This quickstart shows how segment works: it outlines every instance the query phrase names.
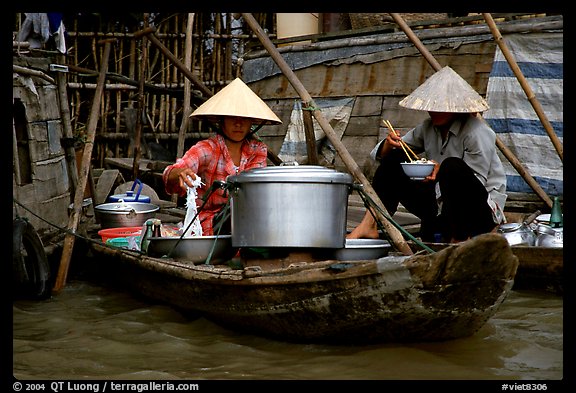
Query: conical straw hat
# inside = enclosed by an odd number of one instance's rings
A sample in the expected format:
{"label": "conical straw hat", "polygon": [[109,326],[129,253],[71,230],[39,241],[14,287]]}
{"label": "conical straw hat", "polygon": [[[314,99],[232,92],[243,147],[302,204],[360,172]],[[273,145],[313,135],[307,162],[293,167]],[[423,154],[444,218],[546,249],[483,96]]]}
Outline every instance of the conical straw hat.
{"label": "conical straw hat", "polygon": [[275,114],[241,79],[237,78],[197,108],[190,116],[191,117],[216,121],[222,116],[234,116],[250,118],[263,121],[256,123],[265,124],[282,124],[281,120]]}
{"label": "conical straw hat", "polygon": [[459,75],[449,66],[445,66],[434,74],[409,95],[399,102],[399,106],[417,110],[436,112],[467,113],[483,112],[489,108],[487,102]]}

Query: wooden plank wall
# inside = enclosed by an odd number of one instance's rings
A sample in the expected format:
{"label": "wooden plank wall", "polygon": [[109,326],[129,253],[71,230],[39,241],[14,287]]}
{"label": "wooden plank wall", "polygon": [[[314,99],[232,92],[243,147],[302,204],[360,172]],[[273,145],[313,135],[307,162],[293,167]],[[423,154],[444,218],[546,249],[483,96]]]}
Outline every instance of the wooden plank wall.
{"label": "wooden plank wall", "polygon": [[[380,124],[383,119],[389,120],[399,131],[404,132],[416,125],[427,117],[426,113],[402,108],[398,105],[399,101],[414,90],[434,72],[432,68],[420,54],[412,51],[398,50],[403,54],[396,56],[390,55],[387,60],[370,63],[359,62],[347,63],[343,62],[337,66],[317,64],[294,72],[313,98],[326,98],[355,97],[355,102],[349,122],[342,138],[343,143],[368,178],[372,177],[375,169],[374,162],[369,159],[369,154],[376,142],[386,136],[388,129]],[[449,65],[473,86],[481,95],[485,95],[487,84],[496,46],[493,40],[463,44],[455,49],[441,47],[431,51],[435,58],[443,65]],[[285,136],[294,100],[300,99],[284,75],[275,75],[264,79],[250,83],[249,86],[267,102],[283,121],[282,125],[265,127],[258,133],[273,151],[279,151]],[[338,156],[334,164],[337,170],[346,170],[343,162]]]}
{"label": "wooden plank wall", "polygon": [[[23,133],[23,140],[17,142],[26,144],[27,154],[19,154],[16,150],[16,135],[13,135],[14,150],[13,158],[15,166],[29,165],[31,170],[31,179],[18,176],[13,170],[13,198],[32,211],[30,212],[17,205],[13,206],[13,214],[27,218],[42,237],[57,230],[45,221],[60,226],[66,226],[68,219],[67,213],[70,200],[69,182],[64,151],[61,145],[62,129],[57,88],[42,78],[20,76],[13,79],[13,95],[14,105],[22,106],[24,113],[22,118],[14,119],[14,133],[19,126]],[[49,61],[43,58],[33,59],[15,59],[14,64],[48,72]],[[29,82],[34,83],[35,91],[31,89]],[[26,159],[29,163],[20,163]],[[36,215],[40,216],[45,220],[39,219]]]}

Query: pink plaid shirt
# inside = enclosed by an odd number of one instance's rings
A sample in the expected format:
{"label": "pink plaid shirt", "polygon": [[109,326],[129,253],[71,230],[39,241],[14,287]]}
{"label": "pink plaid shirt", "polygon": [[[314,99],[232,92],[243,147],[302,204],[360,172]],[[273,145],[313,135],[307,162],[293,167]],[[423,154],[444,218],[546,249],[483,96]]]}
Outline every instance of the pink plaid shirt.
{"label": "pink plaid shirt", "polygon": [[[182,158],[177,159],[176,163],[167,167],[162,174],[167,194],[177,194],[184,197],[187,193],[177,185],[169,187],[166,181],[170,172],[174,168],[190,168],[201,178],[203,185],[198,191],[198,198],[196,202],[198,207],[202,206],[202,197],[215,180],[225,181],[228,176],[253,168],[266,166],[267,152],[267,146],[262,142],[255,139],[247,139],[242,142],[240,166],[235,166],[231,158],[223,136],[217,134],[205,140],[199,141],[188,150]],[[218,188],[212,194],[198,215],[202,226],[203,237],[213,235],[213,217],[226,205],[228,198],[228,192]]]}

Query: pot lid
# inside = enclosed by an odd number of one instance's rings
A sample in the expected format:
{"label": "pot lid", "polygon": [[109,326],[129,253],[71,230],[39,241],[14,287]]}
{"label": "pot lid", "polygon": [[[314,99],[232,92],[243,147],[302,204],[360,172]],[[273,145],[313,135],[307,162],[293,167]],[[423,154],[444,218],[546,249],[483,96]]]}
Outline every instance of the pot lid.
{"label": "pot lid", "polygon": [[229,183],[274,182],[313,183],[352,184],[353,179],[350,174],[337,171],[326,167],[310,165],[301,165],[297,166],[274,166],[259,168],[254,168],[235,175],[229,176],[227,181]]}
{"label": "pot lid", "polygon": [[94,209],[99,212],[115,214],[128,213],[133,211],[137,213],[147,213],[154,212],[159,210],[159,206],[151,203],[137,202],[127,202],[121,199],[117,202],[106,203],[95,206]]}
{"label": "pot lid", "polygon": [[513,232],[518,230],[522,227],[522,223],[505,223],[507,224],[502,224],[498,227],[498,231],[502,233],[506,233]]}

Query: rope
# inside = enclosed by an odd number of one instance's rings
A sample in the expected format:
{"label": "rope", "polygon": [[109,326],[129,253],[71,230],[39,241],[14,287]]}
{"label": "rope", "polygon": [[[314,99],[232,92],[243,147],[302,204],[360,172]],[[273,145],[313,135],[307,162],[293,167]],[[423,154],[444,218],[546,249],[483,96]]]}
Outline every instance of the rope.
{"label": "rope", "polygon": [[[101,241],[86,237],[78,234],[79,233],[74,232],[67,228],[61,227],[50,221],[45,219],[34,212],[18,201],[17,199],[13,198],[13,202],[27,211],[34,216],[63,233],[75,236],[77,238],[88,242],[102,245],[103,243],[107,247],[115,249],[118,248],[101,242]],[[130,250],[141,254],[146,255],[139,251],[135,250]],[[18,214],[17,213],[17,217],[21,217]],[[23,217],[22,218],[27,219]]]}
{"label": "rope", "polygon": [[223,208],[223,215],[221,219],[217,225],[217,230],[215,239],[212,245],[211,249],[205,262],[206,265],[209,265],[218,239],[218,237],[225,221],[227,220],[230,215],[228,212],[230,203],[230,199],[228,199],[224,207]]}

